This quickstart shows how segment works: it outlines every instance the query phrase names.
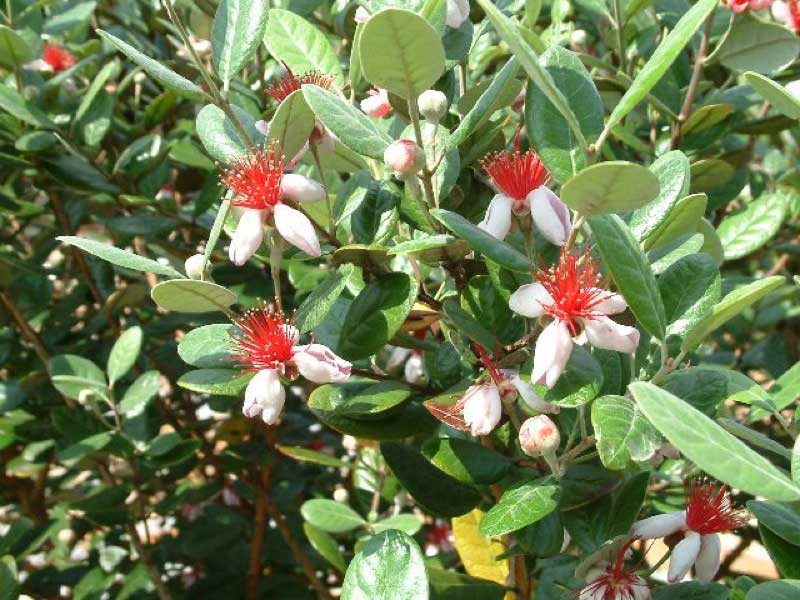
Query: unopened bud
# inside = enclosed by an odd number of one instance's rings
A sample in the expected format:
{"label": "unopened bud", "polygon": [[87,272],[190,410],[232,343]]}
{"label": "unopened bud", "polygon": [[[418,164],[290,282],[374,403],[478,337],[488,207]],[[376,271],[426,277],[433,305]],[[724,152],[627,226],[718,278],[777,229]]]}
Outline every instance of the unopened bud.
{"label": "unopened bud", "polygon": [[205,271],[204,266],[206,266],[205,258],[203,254],[196,254],[186,259],[185,264],[185,271],[187,276],[191,279],[197,280],[202,279]]}
{"label": "unopened bud", "polygon": [[427,90],[418,97],[418,104],[419,110],[423,117],[428,121],[437,123],[443,118],[447,111],[448,105],[445,94],[437,90]]}
{"label": "unopened bud", "polygon": [[420,171],[424,163],[424,156],[421,150],[413,141],[407,140],[398,140],[389,145],[384,153],[384,159],[386,166],[399,175],[415,174]]}
{"label": "unopened bud", "polygon": [[147,79],[147,75],[144,71],[140,71],[135,74],[133,78],[135,83],[140,84],[142,84]]}
{"label": "unopened bud", "polygon": [[79,392],[78,399],[79,404],[86,405],[91,399],[94,395],[94,393],[91,389],[85,388]]}
{"label": "unopened bud", "polygon": [[570,45],[574,48],[580,49],[586,46],[587,38],[587,32],[582,29],[574,29],[570,35]]}
{"label": "unopened bud", "polygon": [[337,487],[333,493],[333,499],[337,502],[342,503],[346,503],[349,498],[349,494],[347,490],[343,487]]}
{"label": "unopened bud", "polygon": [[560,445],[560,434],[558,429],[553,421],[545,415],[539,415],[527,419],[522,425],[519,432],[519,440],[522,450],[528,455],[533,457],[543,455],[553,455],[555,451]]}

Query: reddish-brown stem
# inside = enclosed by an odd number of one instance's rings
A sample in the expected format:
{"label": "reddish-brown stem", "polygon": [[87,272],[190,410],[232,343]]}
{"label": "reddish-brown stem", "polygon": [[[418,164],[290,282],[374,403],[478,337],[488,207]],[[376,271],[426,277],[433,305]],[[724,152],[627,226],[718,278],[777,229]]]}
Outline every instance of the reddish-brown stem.
{"label": "reddish-brown stem", "polygon": [[[247,577],[247,587],[246,594],[247,600],[256,600],[259,596],[259,585],[262,567],[261,568],[264,537],[266,526],[267,508],[270,485],[271,468],[270,463],[260,467],[256,489],[255,512],[253,532]],[[264,426],[264,432],[268,451],[274,446],[278,429],[273,426]]]}

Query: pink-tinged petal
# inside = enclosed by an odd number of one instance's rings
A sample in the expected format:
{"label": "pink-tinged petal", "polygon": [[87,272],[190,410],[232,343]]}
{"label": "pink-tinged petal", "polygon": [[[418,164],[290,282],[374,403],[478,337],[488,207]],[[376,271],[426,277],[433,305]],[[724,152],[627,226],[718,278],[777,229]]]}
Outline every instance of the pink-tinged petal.
{"label": "pink-tinged petal", "polygon": [[293,173],[283,175],[280,186],[281,197],[297,202],[316,202],[324,199],[326,195],[325,188],[319,183],[302,175]]}
{"label": "pink-tinged petal", "polygon": [[545,288],[539,283],[524,284],[509,297],[509,307],[516,313],[528,318],[537,318],[544,314],[544,307],[549,306],[553,304],[553,298]]}
{"label": "pink-tinged petal", "polygon": [[446,13],[446,25],[452,28],[458,28],[466,21],[469,16],[470,11],[469,0],[447,0]]}
{"label": "pink-tinged petal", "polygon": [[600,289],[598,293],[602,294],[603,300],[594,306],[593,311],[606,315],[618,314],[624,312],[627,308],[627,303],[622,295],[606,291]]}
{"label": "pink-tinged petal", "polygon": [[270,122],[265,120],[259,120],[255,122],[255,127],[257,131],[266,137],[269,133]]}
{"label": "pink-tinged petal", "polygon": [[278,370],[274,369],[266,369],[258,372],[248,383],[245,393],[245,400],[243,406],[243,414],[250,418],[260,417],[267,425],[272,425],[278,422],[285,402],[285,391],[281,382]]}
{"label": "pink-tinged petal", "polygon": [[315,383],[336,383],[346,381],[351,375],[351,364],[338,356],[325,346],[320,344],[310,344],[303,346],[297,346],[294,351],[293,361],[302,376]]}
{"label": "pink-tinged petal", "polygon": [[392,109],[391,103],[389,102],[388,93],[385,89],[380,89],[376,91],[372,89],[369,96],[360,102],[360,106],[362,111],[369,116],[377,118],[382,118],[388,115]]}
{"label": "pink-tinged petal", "polygon": [[535,345],[533,370],[531,376],[531,381],[535,383],[542,383],[550,389],[554,386],[561,374],[568,361],[572,351],[573,343],[570,333],[566,325],[560,321],[555,320],[546,327],[539,336]]}
{"label": "pink-tinged petal", "polygon": [[37,59],[30,62],[26,63],[22,65],[23,69],[38,72],[43,72],[50,73],[54,71],[52,66],[42,59]]}
{"label": "pink-tinged petal", "polygon": [[523,403],[527,405],[530,409],[543,413],[556,413],[560,412],[560,408],[543,400],[536,392],[531,384],[521,379],[518,374],[514,374],[509,381],[517,391]]}
{"label": "pink-tinged petal", "polygon": [[695,564],[695,573],[698,580],[704,583],[708,583],[712,581],[716,575],[720,565],[721,555],[721,542],[718,534],[708,534],[702,536],[701,540],[700,549]]}
{"label": "pink-tinged petal", "polygon": [[649,587],[644,579],[635,575],[631,583],[631,589],[633,596],[633,600],[651,600],[651,593]]}
{"label": "pink-tinged petal", "polygon": [[362,6],[359,6],[356,11],[354,17],[355,22],[359,24],[363,24],[367,22],[371,16],[367,9]]}
{"label": "pink-tinged petal", "polygon": [[652,516],[636,522],[632,527],[630,532],[631,536],[643,539],[655,539],[662,538],[675,533],[686,527],[685,511],[679,511],[673,513],[663,514]]}
{"label": "pink-tinged petal", "polygon": [[496,194],[488,206],[484,219],[477,226],[499,240],[503,240],[511,229],[512,199],[502,194]]}
{"label": "pink-tinged petal", "polygon": [[639,342],[640,332],[634,327],[619,324],[605,316],[588,319],[583,319],[585,333],[590,344],[597,348],[611,350],[631,354],[635,353]]}
{"label": "pink-tinged petal", "polygon": [[463,415],[465,423],[470,429],[473,436],[488,435],[497,425],[501,419],[502,406],[498,388],[492,382],[483,384],[471,386],[466,392],[464,398]]}
{"label": "pink-tinged petal", "polygon": [[668,571],[668,583],[676,583],[682,580],[686,576],[697,559],[701,544],[701,535],[695,532],[690,531],[686,535],[673,549]]}
{"label": "pink-tinged petal", "polygon": [[321,251],[318,238],[311,222],[303,213],[282,203],[277,203],[274,208],[274,219],[277,230],[284,239],[301,250],[305,252],[310,256],[317,257],[321,255]]}
{"label": "pink-tinged petal", "polygon": [[781,0],[775,0],[771,6],[771,13],[774,19],[786,25],[791,26],[792,20],[788,3]]}
{"label": "pink-tinged petal", "polygon": [[548,187],[541,186],[528,194],[532,218],[538,229],[547,240],[558,246],[563,246],[568,239],[571,229],[571,222],[569,210],[565,204]]}
{"label": "pink-tinged petal", "polygon": [[263,240],[263,214],[261,210],[253,209],[244,209],[237,225],[229,247],[229,257],[232,263],[238,266],[242,266],[253,256],[260,246]]}

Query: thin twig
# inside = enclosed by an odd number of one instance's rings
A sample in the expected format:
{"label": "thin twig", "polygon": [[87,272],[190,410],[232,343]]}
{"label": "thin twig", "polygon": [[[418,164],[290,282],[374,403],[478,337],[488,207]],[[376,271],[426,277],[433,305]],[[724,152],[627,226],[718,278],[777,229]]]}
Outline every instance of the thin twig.
{"label": "thin twig", "polygon": [[[409,114],[414,131],[416,143],[424,155],[424,145],[418,109],[415,99],[409,99],[408,104]],[[437,205],[432,182],[432,174],[426,164],[422,170],[422,179],[428,206],[436,209]]]}
{"label": "thin twig", "polygon": [[49,360],[49,355],[37,333],[33,329],[22,314],[10,296],[4,292],[0,292],[0,301],[15,323],[25,339],[30,343],[41,362],[47,367]]}

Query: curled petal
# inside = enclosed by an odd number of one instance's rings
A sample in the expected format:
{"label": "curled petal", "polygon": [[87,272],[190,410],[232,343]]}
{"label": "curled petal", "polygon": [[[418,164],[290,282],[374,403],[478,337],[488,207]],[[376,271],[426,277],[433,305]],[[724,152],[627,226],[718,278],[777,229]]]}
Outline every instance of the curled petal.
{"label": "curled petal", "polygon": [[568,239],[571,229],[571,221],[568,207],[550,189],[544,186],[540,186],[528,194],[533,221],[546,239],[557,246],[563,246]]}
{"label": "curled petal", "polygon": [[502,194],[496,194],[488,206],[484,219],[477,226],[499,240],[503,240],[507,235],[510,230],[511,224],[511,211],[513,202],[511,198]]}
{"label": "curled petal", "polygon": [[537,394],[532,385],[520,378],[517,373],[508,380],[516,389],[523,403],[532,409],[542,413],[558,413],[560,410],[558,406],[549,403],[545,401]]}
{"label": "curled petal", "polygon": [[234,233],[229,249],[229,257],[232,263],[238,266],[242,266],[250,259],[260,246],[263,240],[263,214],[261,210],[255,209],[244,209]]}
{"label": "curled petal", "polygon": [[594,306],[593,310],[599,313],[606,315],[618,314],[624,312],[627,308],[627,303],[622,295],[605,291],[607,290],[598,290],[597,294],[602,294],[603,300]]}
{"label": "curled petal", "polygon": [[471,386],[466,392],[464,399],[463,415],[466,425],[470,427],[473,436],[487,435],[496,427],[500,420],[502,408],[499,390],[492,382],[483,384]]}
{"label": "curled petal", "polygon": [[258,372],[247,385],[242,413],[249,418],[261,417],[266,424],[272,425],[278,422],[285,402],[285,392],[281,382],[278,370],[274,369],[266,369]]}
{"label": "curled petal", "polygon": [[384,89],[380,89],[376,91],[372,90],[369,96],[360,102],[360,106],[362,111],[369,116],[377,118],[382,118],[388,115],[391,111],[392,107],[388,97],[388,92]]}
{"label": "curled petal", "polygon": [[686,527],[685,510],[671,513],[652,516],[639,521],[634,524],[631,529],[631,536],[646,539],[655,539],[665,537],[675,533]]}
{"label": "curled petal", "polygon": [[701,544],[701,535],[690,530],[686,535],[673,549],[668,571],[668,579],[669,583],[675,583],[681,581],[687,574],[697,559]]}
{"label": "curled petal", "polygon": [[695,565],[695,573],[698,580],[704,583],[708,583],[712,581],[716,575],[720,565],[721,553],[721,542],[718,534],[708,534],[702,536],[700,547]]}
{"label": "curled petal", "polygon": [[447,0],[446,23],[449,27],[458,28],[466,21],[469,16],[470,11],[469,0]]}
{"label": "curled petal", "polygon": [[319,183],[302,175],[292,173],[282,175],[280,187],[281,197],[298,202],[316,202],[325,198],[326,193],[324,187]]}
{"label": "curled petal", "polygon": [[351,364],[338,356],[327,347],[321,344],[310,344],[303,346],[296,346],[294,350],[293,361],[302,376],[315,383],[336,383],[345,381],[350,378]]}
{"label": "curled petal", "polygon": [[631,354],[635,352],[639,344],[640,333],[636,328],[619,324],[605,316],[588,319],[583,319],[586,335],[590,344],[597,348],[611,350]]}
{"label": "curled petal", "polygon": [[544,307],[552,305],[554,301],[552,297],[545,287],[539,283],[524,284],[512,294],[509,299],[509,307],[516,313],[529,318],[537,318],[544,314]]}
{"label": "curled petal", "polygon": [[530,380],[535,383],[543,383],[549,388],[553,387],[561,374],[572,352],[573,341],[566,325],[560,321],[555,320],[544,329],[537,340],[535,347],[533,369]]}
{"label": "curled petal", "polygon": [[274,209],[274,214],[275,226],[282,237],[290,243],[313,257],[317,257],[321,255],[321,251],[318,238],[313,226],[310,221],[303,213],[284,204],[279,202]]}

